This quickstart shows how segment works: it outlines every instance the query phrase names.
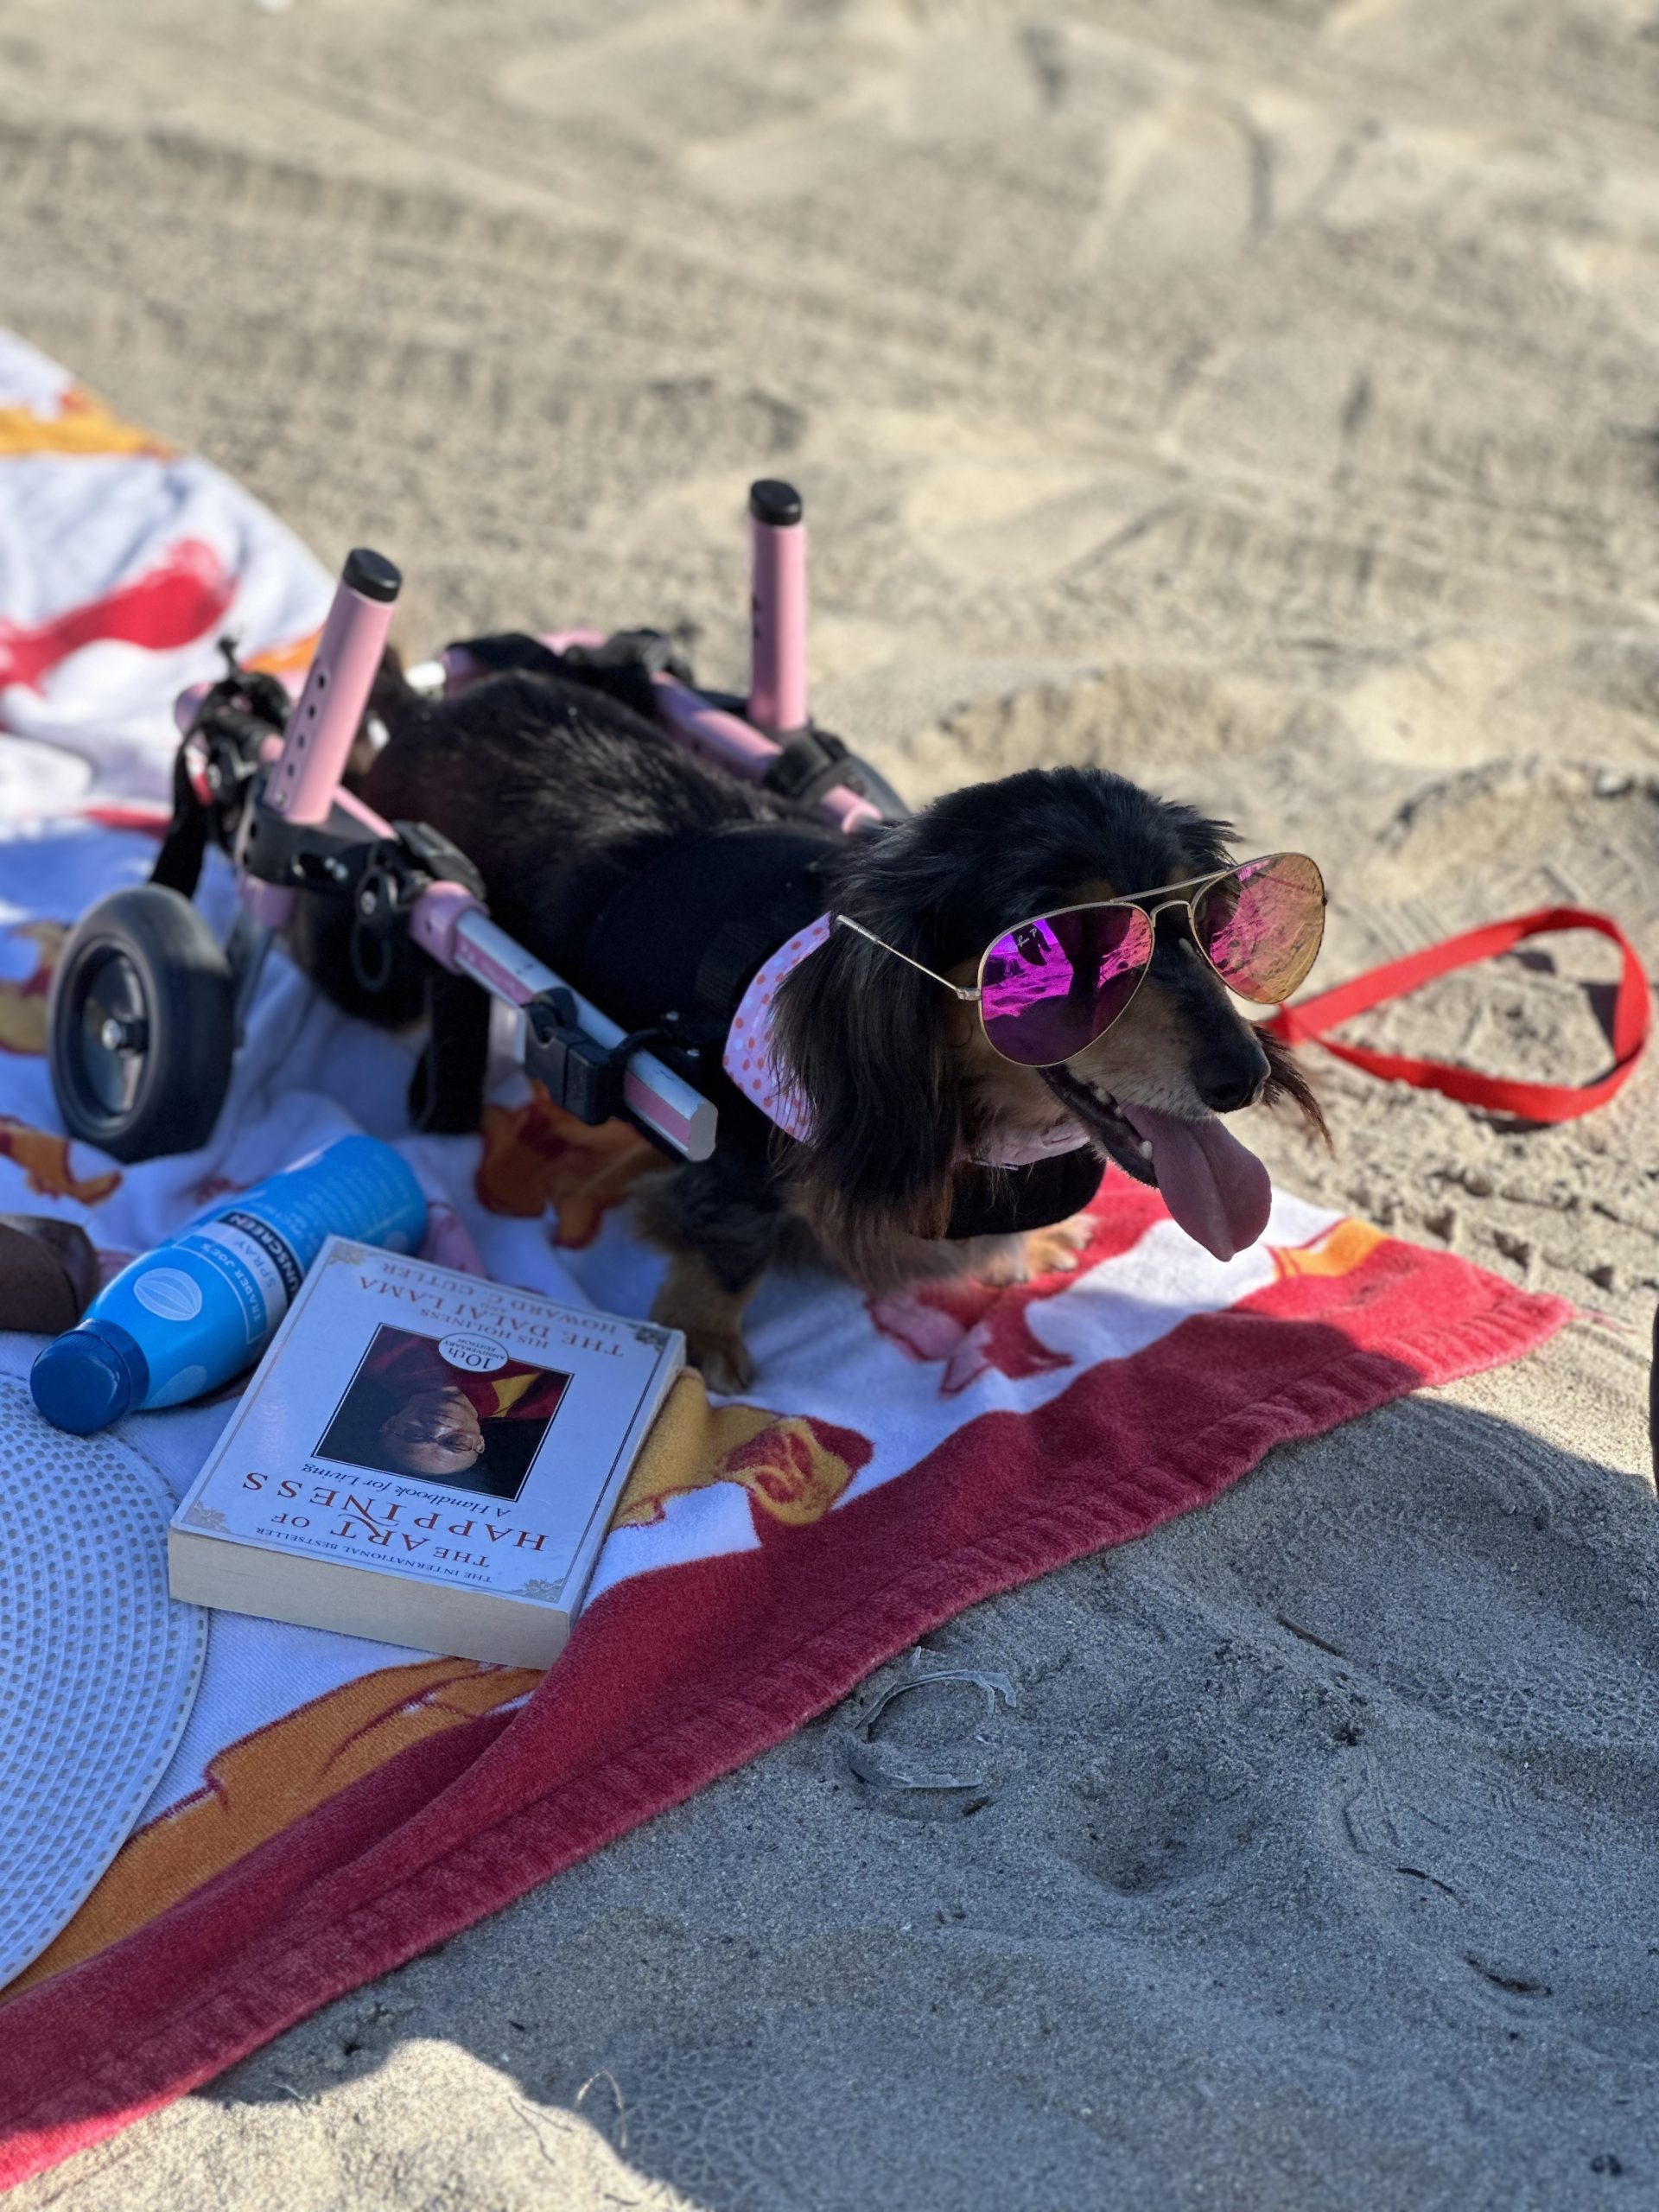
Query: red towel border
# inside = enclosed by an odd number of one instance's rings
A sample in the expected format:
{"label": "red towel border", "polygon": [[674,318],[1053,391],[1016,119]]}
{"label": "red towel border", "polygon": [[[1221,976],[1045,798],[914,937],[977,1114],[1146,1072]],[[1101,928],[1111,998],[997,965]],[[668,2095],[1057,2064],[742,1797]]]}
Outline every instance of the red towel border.
{"label": "red towel border", "polygon": [[1559,1300],[1523,1293],[1458,1259],[1386,1241],[1351,1274],[1281,1281],[1227,1312],[1193,1317],[1133,1358],[1099,1363],[1034,1414],[989,1411],[964,1424],[912,1470],[815,1524],[753,1550],[660,1570],[620,1583],[590,1608],[550,1681],[517,1714],[483,1717],[409,1749],[123,1942],[0,2006],[0,2186],[17,2182],[197,2087],[321,2005],[443,1940],[782,1739],[889,1658],[968,1605],[1212,1499],[1281,1441],[1315,1435],[1408,1392],[1515,1357],[1554,1332],[1571,1310]]}

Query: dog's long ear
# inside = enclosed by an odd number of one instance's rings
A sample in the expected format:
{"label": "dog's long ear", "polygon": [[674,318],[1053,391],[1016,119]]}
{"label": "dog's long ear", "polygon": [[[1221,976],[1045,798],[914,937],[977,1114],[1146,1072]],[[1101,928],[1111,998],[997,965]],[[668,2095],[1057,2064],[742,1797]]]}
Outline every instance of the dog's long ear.
{"label": "dog's long ear", "polygon": [[962,1098],[946,1019],[955,1003],[941,986],[847,928],[834,928],[827,943],[785,978],[775,1006],[774,1036],[780,1069],[797,1087],[814,1134],[791,1164],[790,1178],[813,1228],[847,1258],[891,1240],[894,1230],[929,1237],[943,1235],[950,1212],[950,1166],[962,1137]]}
{"label": "dog's long ear", "polygon": [[1322,1140],[1328,1152],[1335,1149],[1321,1106],[1293,1050],[1266,1026],[1256,1024],[1254,1031],[1267,1057],[1269,1072],[1261,1096],[1269,1106],[1288,1102],[1300,1111],[1312,1132]]}

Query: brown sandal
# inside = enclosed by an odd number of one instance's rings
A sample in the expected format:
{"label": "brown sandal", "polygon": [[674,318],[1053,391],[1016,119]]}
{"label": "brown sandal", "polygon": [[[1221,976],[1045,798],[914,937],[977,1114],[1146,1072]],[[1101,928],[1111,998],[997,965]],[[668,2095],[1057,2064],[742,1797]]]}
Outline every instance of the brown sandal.
{"label": "brown sandal", "polygon": [[46,1217],[0,1215],[0,1329],[54,1335],[73,1327],[99,1286],[97,1254],[85,1231],[77,1224]]}

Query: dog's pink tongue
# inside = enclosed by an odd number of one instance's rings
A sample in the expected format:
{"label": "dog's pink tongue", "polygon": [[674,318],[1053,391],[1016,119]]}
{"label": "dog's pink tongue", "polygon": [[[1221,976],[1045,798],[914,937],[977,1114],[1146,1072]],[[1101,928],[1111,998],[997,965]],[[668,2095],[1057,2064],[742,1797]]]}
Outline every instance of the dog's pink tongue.
{"label": "dog's pink tongue", "polygon": [[1217,1117],[1193,1122],[1137,1106],[1122,1105],[1120,1109],[1138,1135],[1150,1142],[1159,1189],[1173,1217],[1188,1235],[1224,1262],[1255,1243],[1266,1228],[1271,1205],[1271,1183],[1267,1169]]}

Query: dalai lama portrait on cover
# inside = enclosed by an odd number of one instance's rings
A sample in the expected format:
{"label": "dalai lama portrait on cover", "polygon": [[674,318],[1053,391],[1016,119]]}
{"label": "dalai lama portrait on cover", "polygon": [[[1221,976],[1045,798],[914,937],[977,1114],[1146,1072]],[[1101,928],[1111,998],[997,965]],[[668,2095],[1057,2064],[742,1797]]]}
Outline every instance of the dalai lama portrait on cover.
{"label": "dalai lama portrait on cover", "polygon": [[318,1450],[320,1456],[430,1481],[442,1487],[505,1498],[514,1497],[571,1378],[512,1359],[486,1373],[471,1373],[448,1362],[435,1338],[381,1326]]}

